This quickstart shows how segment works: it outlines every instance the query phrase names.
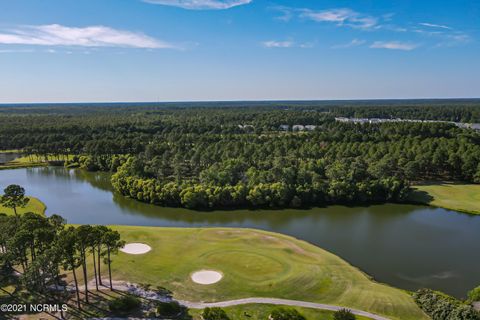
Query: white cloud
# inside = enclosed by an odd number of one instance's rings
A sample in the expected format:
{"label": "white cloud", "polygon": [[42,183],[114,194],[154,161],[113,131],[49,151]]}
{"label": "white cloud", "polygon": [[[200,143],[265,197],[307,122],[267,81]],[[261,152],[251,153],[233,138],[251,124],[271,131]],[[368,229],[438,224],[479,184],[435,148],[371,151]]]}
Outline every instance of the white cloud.
{"label": "white cloud", "polygon": [[383,20],[386,21],[391,21],[392,19],[395,15],[395,13],[386,13],[388,14],[383,14],[382,17]]}
{"label": "white cloud", "polygon": [[457,33],[449,34],[442,36],[443,40],[439,43],[438,42],[437,47],[452,47],[454,46],[466,44],[472,41],[472,38],[468,35],[464,33],[460,32]]}
{"label": "white cloud", "polygon": [[7,44],[29,45],[50,46],[70,46],[93,47],[114,47],[147,48],[153,49],[162,48],[175,48],[173,45],[148,36],[141,33],[136,33],[128,31],[114,29],[109,27],[101,26],[75,27],[69,27],[55,24],[50,25],[30,26],[26,26],[4,32],[0,32],[0,44]]}
{"label": "white cloud", "polygon": [[354,14],[353,10],[347,9],[332,9],[334,10],[317,11],[305,10],[303,16],[311,19],[316,21],[335,22],[341,24],[343,24],[348,18]]}
{"label": "white cloud", "polygon": [[262,43],[263,46],[267,48],[289,48],[294,46],[295,45],[293,41],[278,41],[273,40],[269,41],[266,41]]}
{"label": "white cloud", "polygon": [[276,11],[277,11],[282,15],[280,15],[274,18],[277,20],[278,20],[286,22],[290,21],[293,18],[294,14],[294,9],[288,7],[282,6],[273,6],[268,8],[268,9]]}
{"label": "white cloud", "polygon": [[266,41],[261,43],[262,46],[266,48],[291,48],[293,47],[305,49],[312,48],[316,45],[314,42],[310,42],[298,43],[291,40],[282,41],[270,40],[271,41]]}
{"label": "white cloud", "polygon": [[449,47],[466,44],[472,41],[472,37],[468,34],[460,30],[456,30],[453,28],[445,25],[441,25],[426,23],[420,23],[418,24],[426,28],[414,28],[413,32],[426,36],[434,38],[438,40],[436,47]]}
{"label": "white cloud", "polygon": [[351,9],[347,8],[343,8],[339,9],[334,9],[318,11],[314,11],[309,9],[305,9],[301,10],[300,16],[304,18],[319,22],[327,22],[334,23],[339,26],[348,26],[353,28],[362,29],[370,29],[376,27],[378,23],[378,19],[374,17],[361,14]]}
{"label": "white cloud", "polygon": [[423,22],[424,23],[420,23],[418,24],[426,27],[427,27],[443,29],[446,29],[451,30],[452,28],[448,26],[444,25],[435,24]]}
{"label": "white cloud", "polygon": [[370,48],[381,49],[400,50],[409,51],[413,50],[418,47],[418,45],[413,43],[409,43],[396,41],[385,42],[381,41],[375,41],[370,47]]}
{"label": "white cloud", "polygon": [[471,41],[471,37],[469,35],[461,33],[457,34],[455,34],[450,36],[451,39],[457,42],[466,43]]}
{"label": "white cloud", "polygon": [[410,30],[405,27],[404,27],[392,24],[385,24],[378,26],[378,29],[381,29],[394,32],[406,32]]}
{"label": "white cloud", "polygon": [[315,43],[313,42],[307,42],[299,44],[299,47],[302,48],[306,49],[310,48],[313,48],[315,45]]}
{"label": "white cloud", "polygon": [[142,0],[147,3],[178,7],[186,9],[195,10],[220,10],[227,9],[238,6],[248,4],[252,2],[252,0]]}
{"label": "white cloud", "polygon": [[332,48],[336,49],[345,48],[355,47],[360,46],[366,43],[366,41],[364,40],[358,39],[354,39],[349,42],[345,44],[336,45],[332,47]]}

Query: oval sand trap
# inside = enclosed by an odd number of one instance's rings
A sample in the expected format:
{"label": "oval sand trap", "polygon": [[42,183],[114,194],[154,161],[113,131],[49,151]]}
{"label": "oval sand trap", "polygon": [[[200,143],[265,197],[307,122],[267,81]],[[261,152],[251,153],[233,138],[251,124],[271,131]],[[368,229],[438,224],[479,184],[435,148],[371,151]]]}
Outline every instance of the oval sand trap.
{"label": "oval sand trap", "polygon": [[121,251],[128,254],[132,254],[136,255],[140,254],[144,254],[148,252],[152,249],[149,245],[141,243],[128,243],[121,249],[119,250]]}
{"label": "oval sand trap", "polygon": [[194,272],[191,276],[192,281],[198,284],[207,285],[216,283],[220,281],[223,277],[222,273],[218,272],[219,271],[206,270],[202,270],[200,271]]}

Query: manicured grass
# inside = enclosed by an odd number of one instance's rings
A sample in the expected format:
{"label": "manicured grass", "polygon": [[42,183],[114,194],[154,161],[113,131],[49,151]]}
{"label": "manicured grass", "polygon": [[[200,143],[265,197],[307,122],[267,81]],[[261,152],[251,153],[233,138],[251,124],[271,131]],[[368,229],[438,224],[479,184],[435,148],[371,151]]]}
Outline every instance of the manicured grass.
{"label": "manicured grass", "polygon": [[[17,208],[17,213],[19,214],[23,214],[27,212],[31,212],[43,215],[45,215],[46,208],[45,204],[38,199],[33,197],[29,197],[30,200],[25,208]],[[14,213],[13,209],[7,208],[0,205],[0,213],[5,213],[8,215],[14,215]]]}
{"label": "manicured grass", "polygon": [[[43,156],[38,157],[36,156],[25,156],[17,158],[11,162],[24,163],[42,163],[46,162],[45,157]],[[57,161],[58,159],[57,157],[50,155],[48,155],[47,158],[48,161]],[[72,155],[68,155],[65,157],[69,160],[73,159],[74,156]],[[63,160],[63,156],[61,159]]]}
{"label": "manicured grass", "polygon": [[19,149],[10,149],[8,150],[0,150],[0,153],[19,153],[23,151]]}
{"label": "manicured grass", "polygon": [[[280,306],[269,305],[253,304],[238,306],[233,307],[223,308],[231,320],[238,320],[253,319],[257,320],[264,319],[268,319],[268,317],[272,311]],[[284,307],[287,308],[292,308],[297,310],[301,314],[308,320],[333,320],[334,313],[330,311],[318,310],[306,308],[294,307]],[[195,320],[200,320],[201,316],[202,310],[191,309],[189,313],[193,318]],[[371,318],[360,317],[362,316],[356,316],[356,320],[367,320]]]}
{"label": "manicured grass", "polygon": [[413,201],[423,203],[434,206],[475,214],[480,214],[480,185],[472,184],[461,184],[440,182],[414,186],[415,190],[412,194],[410,198]]}
{"label": "manicured grass", "polygon": [[[152,246],[152,251],[143,255],[129,255],[121,252],[114,258],[113,271],[115,279],[164,287],[173,291],[176,298],[193,301],[219,301],[250,297],[268,297],[310,301],[354,308],[387,316],[393,319],[425,319],[425,316],[415,304],[407,292],[374,282],[368,276],[331,253],[305,242],[283,235],[247,229],[205,228],[170,228],[115,226],[126,242],[141,242]],[[200,269],[211,269],[220,271],[225,275],[221,282],[208,286],[198,285],[191,281],[190,274]],[[101,272],[106,272],[105,266]]]}
{"label": "manicured grass", "polygon": [[[0,165],[0,170],[4,169],[10,169],[23,168],[34,167],[47,166],[48,164],[44,157],[30,156],[22,156],[24,157],[15,158],[17,159],[8,162],[2,165]],[[48,155],[50,156],[47,156],[48,161],[56,161],[57,159],[56,157],[52,156]],[[73,155],[67,155],[67,157],[70,161],[73,157]]]}
{"label": "manicured grass", "polygon": [[25,157],[20,157],[1,165],[0,166],[0,170],[5,169],[3,170],[10,169],[22,168],[33,167],[46,166],[49,164],[48,163],[35,158],[27,157],[29,156],[23,156]]}

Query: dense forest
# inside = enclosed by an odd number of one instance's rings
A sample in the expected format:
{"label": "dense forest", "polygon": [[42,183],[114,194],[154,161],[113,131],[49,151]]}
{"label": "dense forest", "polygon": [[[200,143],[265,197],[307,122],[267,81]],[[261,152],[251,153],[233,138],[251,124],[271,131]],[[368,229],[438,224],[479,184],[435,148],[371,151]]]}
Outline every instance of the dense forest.
{"label": "dense forest", "polygon": [[480,122],[480,101],[476,100],[438,101],[317,102],[209,103],[179,104],[62,105],[0,106],[0,150],[20,149],[33,157],[56,157],[70,167],[80,167],[91,171],[100,170],[113,172],[112,183],[116,190],[127,196],[143,201],[168,206],[180,206],[198,209],[252,207],[298,207],[336,203],[363,203],[393,201],[404,201],[409,192],[411,183],[434,180],[450,180],[480,183],[480,132],[470,129],[463,129],[448,123],[343,123],[335,121],[335,117],[370,117],[472,122]]}

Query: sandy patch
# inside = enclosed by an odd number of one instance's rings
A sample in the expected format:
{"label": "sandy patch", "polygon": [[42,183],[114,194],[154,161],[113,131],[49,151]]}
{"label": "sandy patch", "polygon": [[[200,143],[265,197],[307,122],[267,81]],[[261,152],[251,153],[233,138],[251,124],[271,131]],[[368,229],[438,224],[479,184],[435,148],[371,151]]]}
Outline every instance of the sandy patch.
{"label": "sandy patch", "polygon": [[222,273],[218,272],[219,271],[205,270],[199,270],[201,271],[194,272],[191,276],[192,281],[198,284],[207,285],[216,283],[220,281],[223,277]]}
{"label": "sandy patch", "polygon": [[149,245],[141,243],[129,243],[119,250],[121,251],[128,254],[133,254],[135,255],[144,254],[148,252],[152,249]]}

